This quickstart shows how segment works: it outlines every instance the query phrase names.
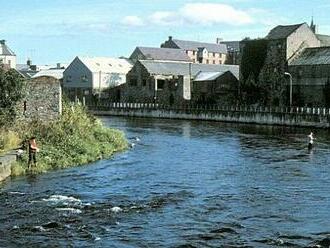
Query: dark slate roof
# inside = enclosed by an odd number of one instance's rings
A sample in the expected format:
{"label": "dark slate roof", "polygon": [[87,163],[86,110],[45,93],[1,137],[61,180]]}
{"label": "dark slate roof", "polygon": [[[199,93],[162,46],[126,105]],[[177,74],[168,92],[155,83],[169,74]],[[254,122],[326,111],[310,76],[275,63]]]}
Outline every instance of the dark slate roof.
{"label": "dark slate roof", "polygon": [[183,40],[173,39],[172,41],[180,48],[186,50],[193,50],[197,51],[199,47],[200,48],[205,48],[210,52],[223,53],[227,53],[227,46],[224,44],[208,43],[192,41],[187,41]]}
{"label": "dark slate roof", "polygon": [[191,75],[195,77],[199,72],[224,72],[229,71],[233,73],[235,77],[239,78],[239,65],[228,65],[198,64],[194,63],[174,62],[164,62],[148,60],[141,60],[140,63],[147,69],[149,73],[153,74],[164,75],[172,75],[176,76],[181,75],[190,75],[190,67],[191,69]]}
{"label": "dark slate roof", "polygon": [[227,46],[227,50],[230,51],[239,51],[240,49],[240,41],[221,41],[220,44],[225,44]]}
{"label": "dark slate roof", "polygon": [[304,50],[300,56],[290,63],[290,65],[294,66],[301,65],[321,65],[330,64],[330,47],[318,47],[316,48],[308,48]]}
{"label": "dark slate roof", "polygon": [[137,47],[137,48],[146,58],[147,59],[159,60],[178,61],[183,61],[190,62],[191,60],[184,50],[180,49],[167,48],[163,48],[143,47]]}
{"label": "dark slate roof", "polygon": [[6,45],[4,40],[0,40],[0,55],[11,56],[15,56],[14,52],[10,50],[8,46]]}
{"label": "dark slate roof", "polygon": [[271,40],[280,39],[284,39],[286,38],[301,26],[305,24],[306,23],[300,23],[302,24],[288,25],[281,25],[277,26],[270,31],[266,37],[266,38]]}
{"label": "dark slate roof", "polygon": [[321,41],[321,46],[330,46],[330,36],[328,35],[316,34],[317,38]]}

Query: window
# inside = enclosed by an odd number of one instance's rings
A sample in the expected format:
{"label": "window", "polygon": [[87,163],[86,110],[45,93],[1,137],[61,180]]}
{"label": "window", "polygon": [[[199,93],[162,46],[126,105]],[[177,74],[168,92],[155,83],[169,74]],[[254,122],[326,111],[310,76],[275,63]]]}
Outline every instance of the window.
{"label": "window", "polygon": [[0,64],[3,64],[3,59],[0,59]]}
{"label": "window", "polygon": [[137,79],[135,78],[131,78],[130,81],[130,85],[133,86],[137,86]]}
{"label": "window", "polygon": [[165,80],[159,79],[157,81],[157,90],[163,90],[165,85]]}
{"label": "window", "polygon": [[196,51],[193,51],[193,55],[197,54],[196,53]]}
{"label": "window", "polygon": [[215,51],[214,53],[213,51],[213,57],[217,56],[216,55]]}
{"label": "window", "polygon": [[72,82],[72,76],[70,75],[69,74],[66,78],[66,82]]}
{"label": "window", "polygon": [[8,60],[8,65],[11,66],[11,60]]}
{"label": "window", "polygon": [[209,64],[209,60],[206,60],[206,63]]}
{"label": "window", "polygon": [[146,86],[147,85],[147,81],[148,80],[144,79],[142,81],[142,86]]}
{"label": "window", "polygon": [[213,60],[213,64],[216,64],[216,62],[217,61]]}
{"label": "window", "polygon": [[88,82],[88,78],[87,75],[83,75],[82,77],[81,75],[81,81],[84,82]]}

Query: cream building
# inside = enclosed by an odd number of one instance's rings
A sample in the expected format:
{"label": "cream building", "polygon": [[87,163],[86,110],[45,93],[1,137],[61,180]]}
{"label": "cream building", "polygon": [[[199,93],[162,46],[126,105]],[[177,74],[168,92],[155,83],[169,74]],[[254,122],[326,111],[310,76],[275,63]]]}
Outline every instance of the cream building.
{"label": "cream building", "polygon": [[225,44],[211,43],[192,41],[173,39],[171,35],[170,38],[161,45],[162,48],[170,48],[183,49],[190,58],[193,63],[212,64],[225,64],[227,56],[227,47]]}

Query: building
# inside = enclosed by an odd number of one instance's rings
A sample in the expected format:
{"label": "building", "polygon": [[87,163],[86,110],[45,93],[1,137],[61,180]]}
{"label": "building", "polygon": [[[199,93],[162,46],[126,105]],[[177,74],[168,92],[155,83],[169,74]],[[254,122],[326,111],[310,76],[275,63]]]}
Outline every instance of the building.
{"label": "building", "polygon": [[16,69],[16,56],[14,52],[6,45],[6,41],[4,40],[0,40],[0,64],[1,64],[10,68]]}
{"label": "building", "polygon": [[105,98],[108,96],[104,93],[110,88],[116,87],[122,84],[126,83],[126,75],[132,67],[132,65],[130,61],[126,59],[121,59],[105,57],[94,57],[90,58],[86,57],[76,57],[65,70],[63,74],[63,87],[64,91],[71,100],[79,98],[81,101],[83,96],[88,100],[99,98]]}
{"label": "building", "polygon": [[221,45],[222,44],[223,44],[227,46],[227,55],[226,59],[225,64],[239,65],[240,60],[240,41],[219,41]]}
{"label": "building", "polygon": [[144,47],[136,47],[136,48],[131,55],[130,58],[134,63],[138,60],[146,60],[167,61],[177,61],[188,62],[192,62],[190,58],[186,53],[184,50],[180,49],[162,48]]}
{"label": "building", "polygon": [[181,49],[185,51],[188,56],[189,56],[193,63],[212,64],[225,64],[227,56],[227,46],[224,44],[199,42],[195,41],[190,41],[174,39],[170,35],[168,40],[161,44],[161,48],[166,48]]}
{"label": "building", "polygon": [[[241,97],[249,104],[256,103],[264,105],[269,105],[276,106],[289,104],[289,94],[288,90],[289,80],[288,74],[289,68],[289,64],[293,61],[307,48],[320,47],[321,43],[311,28],[305,23],[291,25],[279,25],[272,29],[264,39],[251,40],[247,39],[243,40],[240,44],[240,49],[242,53],[240,65],[241,69],[240,83],[242,87],[242,91],[245,95]],[[250,92],[243,87],[256,84],[258,86],[250,88]],[[259,96],[256,96],[256,91],[260,91]]]}
{"label": "building", "polygon": [[[238,76],[239,72],[238,66],[222,65],[215,65],[199,64],[179,62],[170,62],[146,60],[141,60],[136,63],[132,69],[127,75],[127,82],[125,86],[122,90],[122,94],[124,102],[155,102],[168,105],[177,105],[189,102],[191,104],[192,97],[192,82],[197,75],[202,72],[214,72],[222,74],[229,71]],[[194,94],[198,95],[197,91],[193,93]]]}
{"label": "building", "polygon": [[318,47],[316,48],[308,48],[304,50],[300,56],[290,63],[289,67],[289,71],[292,76],[292,86],[293,90],[292,95],[293,106],[330,107],[330,47]]}
{"label": "building", "polygon": [[68,64],[58,63],[55,65],[40,65],[32,64],[32,62],[29,58],[26,63],[27,64],[17,64],[17,68],[16,69],[25,79],[29,79],[41,76],[47,76],[54,77],[62,81],[64,69],[68,66],[66,65]]}
{"label": "building", "polygon": [[238,102],[239,75],[239,71],[235,68],[226,71],[216,72],[199,72],[195,77],[193,81],[192,94],[192,103],[204,105],[216,104],[221,105],[236,105]]}

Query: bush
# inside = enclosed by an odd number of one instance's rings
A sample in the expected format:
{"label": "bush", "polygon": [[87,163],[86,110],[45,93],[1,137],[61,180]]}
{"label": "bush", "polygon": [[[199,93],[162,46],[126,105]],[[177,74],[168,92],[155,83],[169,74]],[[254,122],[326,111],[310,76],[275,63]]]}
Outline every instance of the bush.
{"label": "bush", "polygon": [[[47,123],[35,120],[30,123],[22,123],[16,126],[15,130],[19,135],[22,141],[26,140],[35,135],[40,152],[37,153],[37,165],[34,172],[39,173],[54,169],[66,168],[72,166],[85,164],[103,158],[109,158],[114,152],[121,151],[127,148],[127,142],[123,132],[116,130],[104,127],[101,122],[96,119],[92,116],[88,115],[82,106],[76,105],[65,105],[63,108],[63,114],[59,120]],[[18,165],[13,166],[14,174],[18,175],[23,174],[27,166],[28,158],[27,152],[23,157],[22,162]]]}

